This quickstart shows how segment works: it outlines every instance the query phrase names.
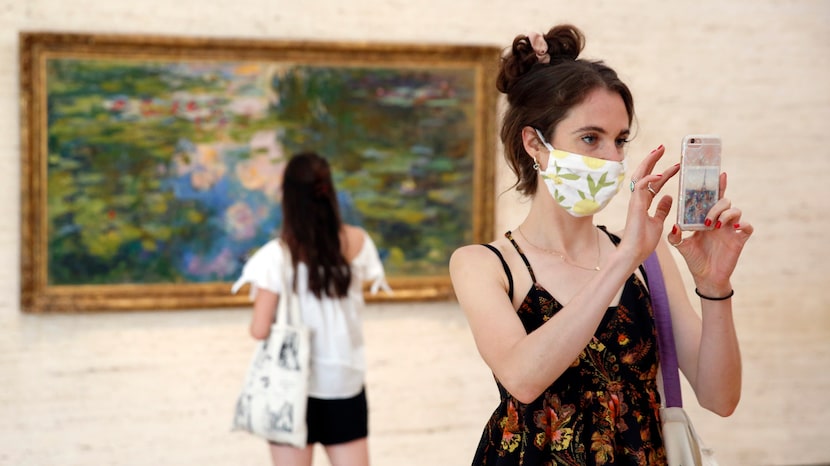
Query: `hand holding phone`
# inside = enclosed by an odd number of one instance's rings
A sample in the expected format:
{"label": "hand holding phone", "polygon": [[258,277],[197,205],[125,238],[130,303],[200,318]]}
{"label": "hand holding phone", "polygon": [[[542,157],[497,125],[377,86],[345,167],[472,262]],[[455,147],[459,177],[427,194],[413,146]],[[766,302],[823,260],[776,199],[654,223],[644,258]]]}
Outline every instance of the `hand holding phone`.
{"label": "hand holding phone", "polygon": [[721,151],[721,138],[716,135],[707,135],[688,135],[684,137],[681,146],[681,160],[678,198],[679,202],[677,210],[678,216],[677,222],[681,230],[706,230],[712,228],[705,225],[705,216],[718,200],[720,189]]}

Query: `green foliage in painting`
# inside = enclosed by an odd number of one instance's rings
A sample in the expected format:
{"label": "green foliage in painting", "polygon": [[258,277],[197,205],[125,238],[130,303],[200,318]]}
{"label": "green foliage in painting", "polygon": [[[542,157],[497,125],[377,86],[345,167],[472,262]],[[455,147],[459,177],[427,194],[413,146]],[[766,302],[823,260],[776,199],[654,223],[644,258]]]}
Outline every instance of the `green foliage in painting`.
{"label": "green foliage in painting", "polygon": [[282,220],[279,208],[282,168],[292,153],[311,149],[330,159],[345,220],[366,227],[379,246],[389,276],[444,275],[450,251],[471,240],[474,116],[472,72],[450,68],[437,70],[319,67],[264,63],[180,63],[60,59],[48,61],[48,158],[47,195],[49,258],[48,276],[50,284],[174,283],[234,280],[247,256],[276,233]]}

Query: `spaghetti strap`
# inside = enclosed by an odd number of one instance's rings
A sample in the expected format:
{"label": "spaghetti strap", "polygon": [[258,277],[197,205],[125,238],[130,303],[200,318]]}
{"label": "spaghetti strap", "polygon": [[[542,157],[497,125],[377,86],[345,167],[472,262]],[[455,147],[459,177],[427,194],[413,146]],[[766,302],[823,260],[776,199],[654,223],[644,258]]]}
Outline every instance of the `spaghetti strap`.
{"label": "spaghetti strap", "polygon": [[511,230],[505,233],[505,237],[509,240],[516,250],[525,264],[533,283],[536,283],[536,279],[532,268],[528,260],[524,254],[520,247],[513,238]]}
{"label": "spaghetti strap", "polygon": [[[618,246],[621,241],[619,237],[613,234],[608,231],[606,226],[602,225],[597,225],[597,227],[607,235],[615,246]],[[648,280],[646,270],[642,263],[639,267],[647,287]]]}
{"label": "spaghetti strap", "polygon": [[620,238],[613,234],[608,231],[606,226],[602,225],[597,225],[597,227],[607,235],[615,246],[620,244],[621,239],[620,241]]}
{"label": "spaghetti strap", "polygon": [[505,272],[507,277],[509,286],[508,293],[508,297],[512,302],[513,296],[513,282],[512,275],[508,266],[502,255],[498,249],[493,246],[489,244],[481,244],[494,252],[502,263]]}

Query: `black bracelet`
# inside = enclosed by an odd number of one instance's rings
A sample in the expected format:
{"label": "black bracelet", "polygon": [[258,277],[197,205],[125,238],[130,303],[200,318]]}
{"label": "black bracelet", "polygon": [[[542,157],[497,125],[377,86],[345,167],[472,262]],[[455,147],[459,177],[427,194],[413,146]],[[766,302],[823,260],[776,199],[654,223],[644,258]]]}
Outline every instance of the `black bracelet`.
{"label": "black bracelet", "polygon": [[720,297],[712,297],[701,294],[697,288],[695,288],[695,292],[700,298],[713,301],[719,301],[726,300],[730,298],[734,295],[734,289],[730,290],[730,291],[726,296]]}

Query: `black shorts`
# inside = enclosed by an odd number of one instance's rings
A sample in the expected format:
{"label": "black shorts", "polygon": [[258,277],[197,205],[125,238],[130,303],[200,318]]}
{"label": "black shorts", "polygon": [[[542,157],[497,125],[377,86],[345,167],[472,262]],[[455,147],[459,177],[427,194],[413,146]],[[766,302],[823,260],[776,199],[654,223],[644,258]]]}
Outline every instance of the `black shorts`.
{"label": "black shorts", "polygon": [[322,399],[309,397],[307,411],[307,425],[308,431],[307,444],[321,443],[323,445],[331,445],[343,443],[367,437],[368,433],[368,406],[364,388],[359,394],[351,398],[341,399]]}

